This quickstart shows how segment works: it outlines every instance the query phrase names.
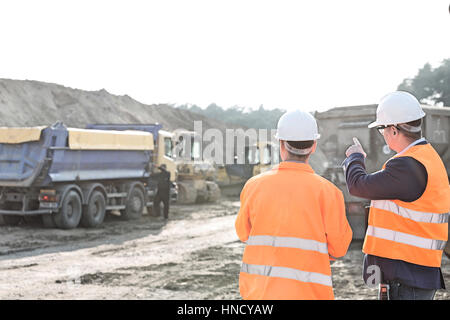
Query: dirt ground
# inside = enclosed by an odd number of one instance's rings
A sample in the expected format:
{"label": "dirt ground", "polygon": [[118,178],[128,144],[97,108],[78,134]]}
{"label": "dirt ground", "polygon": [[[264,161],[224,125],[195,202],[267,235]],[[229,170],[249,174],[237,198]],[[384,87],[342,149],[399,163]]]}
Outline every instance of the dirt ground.
{"label": "dirt ground", "polygon": [[[239,207],[239,199],[224,199],[215,204],[172,206],[169,222],[145,215],[138,221],[121,221],[118,216],[109,215],[101,228],[65,230],[45,229],[37,224],[23,224],[17,227],[0,226],[0,299],[184,299],[239,299],[238,280],[241,259],[244,246],[237,238],[234,229],[234,220]],[[333,282],[336,299],[376,299],[376,290],[368,288],[361,280],[362,264],[361,241],[354,241],[345,257],[332,264]],[[442,268],[446,282],[450,286],[450,261],[444,256]],[[440,290],[434,299],[449,299],[448,291]]]}

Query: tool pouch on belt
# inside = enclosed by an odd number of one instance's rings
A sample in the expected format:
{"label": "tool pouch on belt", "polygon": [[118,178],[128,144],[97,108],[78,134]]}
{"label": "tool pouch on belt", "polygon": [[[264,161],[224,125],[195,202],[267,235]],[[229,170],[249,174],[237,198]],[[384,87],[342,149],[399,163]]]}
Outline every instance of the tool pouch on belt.
{"label": "tool pouch on belt", "polygon": [[389,285],[387,284],[380,283],[379,285],[378,300],[389,300]]}

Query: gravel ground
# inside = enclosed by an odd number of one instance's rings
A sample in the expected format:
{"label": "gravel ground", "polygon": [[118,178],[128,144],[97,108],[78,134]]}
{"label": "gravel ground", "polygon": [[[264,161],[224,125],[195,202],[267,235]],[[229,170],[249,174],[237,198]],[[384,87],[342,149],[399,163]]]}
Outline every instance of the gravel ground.
{"label": "gravel ground", "polygon": [[[23,224],[17,227],[0,226],[0,299],[180,299],[184,300],[199,299],[239,299],[238,280],[241,259],[244,246],[237,238],[234,231],[234,220],[239,207],[238,199],[225,199],[215,204],[172,206],[169,222],[145,215],[138,221],[121,221],[117,215],[109,215],[100,229],[87,229],[81,228],[70,230],[45,229],[37,223]],[[361,241],[354,241],[346,256],[332,263],[333,282],[336,299],[376,299],[377,291],[364,285],[361,278],[362,268]],[[447,283],[450,279],[450,260],[444,257],[442,269]],[[440,290],[434,299],[448,299],[448,291]]]}

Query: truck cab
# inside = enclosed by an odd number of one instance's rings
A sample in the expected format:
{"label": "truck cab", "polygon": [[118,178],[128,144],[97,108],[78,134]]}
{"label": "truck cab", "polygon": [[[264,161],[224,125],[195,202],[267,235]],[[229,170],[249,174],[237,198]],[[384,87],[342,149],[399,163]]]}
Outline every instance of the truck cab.
{"label": "truck cab", "polygon": [[174,157],[173,150],[173,144],[174,134],[170,132],[160,129],[158,132],[158,136],[157,149],[155,153],[156,159],[154,159],[155,166],[153,172],[158,171],[157,167],[162,166],[160,165],[165,164],[167,169],[170,173],[170,179],[172,183],[173,187],[170,192],[170,202],[176,202],[178,197],[178,187],[176,182],[178,177],[178,172]]}

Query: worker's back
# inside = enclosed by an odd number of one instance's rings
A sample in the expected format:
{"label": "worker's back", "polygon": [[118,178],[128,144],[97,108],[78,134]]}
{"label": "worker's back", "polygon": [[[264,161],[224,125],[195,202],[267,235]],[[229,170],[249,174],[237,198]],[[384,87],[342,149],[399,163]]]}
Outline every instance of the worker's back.
{"label": "worker's back", "polygon": [[243,263],[240,275],[240,291],[243,299],[333,299],[329,254],[334,257],[344,256],[351,240],[352,233],[345,216],[345,210],[342,193],[330,182],[315,174],[308,164],[292,162],[282,162],[279,166],[248,181],[241,194],[241,207],[236,223],[236,230],[240,239],[247,242],[243,258]]}
{"label": "worker's back", "polygon": [[161,193],[169,195],[171,183],[170,178],[170,172],[164,169],[160,171],[162,172],[157,173],[152,176],[158,181],[158,191]]}

